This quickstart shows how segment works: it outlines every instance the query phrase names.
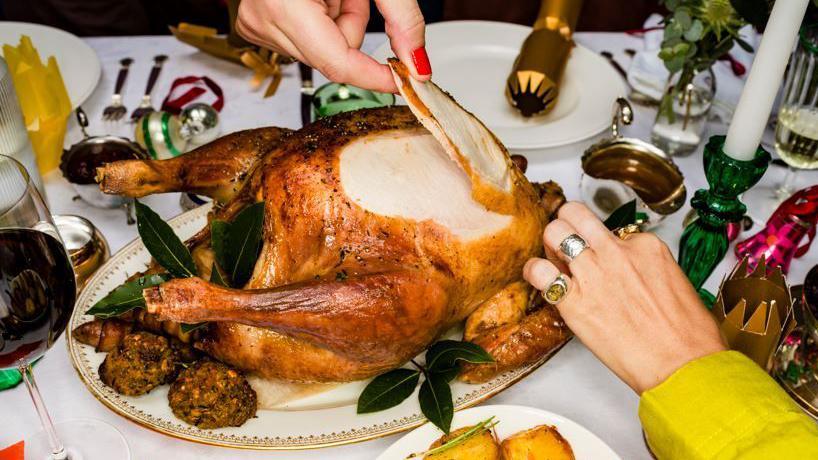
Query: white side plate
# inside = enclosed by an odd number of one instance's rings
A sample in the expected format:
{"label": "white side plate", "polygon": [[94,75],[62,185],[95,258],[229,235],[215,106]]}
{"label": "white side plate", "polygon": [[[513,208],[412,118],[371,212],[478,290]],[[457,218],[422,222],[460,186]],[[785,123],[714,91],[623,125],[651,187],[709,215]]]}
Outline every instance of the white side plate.
{"label": "white side plate", "polygon": [[[509,405],[488,405],[472,408],[455,413],[452,424],[452,431],[467,426],[474,425],[493,416],[498,423],[494,429],[500,441],[516,433],[544,424],[555,426],[558,431],[569,443],[577,460],[620,460],[619,456],[600,439],[579,424],[559,415],[547,411],[529,407]],[[380,455],[376,460],[405,460],[410,454],[426,451],[432,443],[444,434],[432,424],[428,423],[401,438]]]}

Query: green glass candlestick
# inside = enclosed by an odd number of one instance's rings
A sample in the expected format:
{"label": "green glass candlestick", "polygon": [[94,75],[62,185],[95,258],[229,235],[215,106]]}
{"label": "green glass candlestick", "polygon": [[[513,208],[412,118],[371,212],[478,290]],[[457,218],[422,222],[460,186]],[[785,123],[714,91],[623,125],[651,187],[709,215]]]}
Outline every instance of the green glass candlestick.
{"label": "green glass candlestick", "polygon": [[704,148],[704,169],[710,188],[698,190],[691,201],[691,205],[697,212],[699,217],[686,227],[681,237],[679,253],[679,264],[698,291],[726,254],[729,245],[727,230],[728,223],[740,221],[746,212],[746,207],[738,197],[758,182],[766,171],[771,157],[767,151],[759,146],[754,159],[747,161],[737,160],[725,154],[723,150],[725,136],[712,136]]}

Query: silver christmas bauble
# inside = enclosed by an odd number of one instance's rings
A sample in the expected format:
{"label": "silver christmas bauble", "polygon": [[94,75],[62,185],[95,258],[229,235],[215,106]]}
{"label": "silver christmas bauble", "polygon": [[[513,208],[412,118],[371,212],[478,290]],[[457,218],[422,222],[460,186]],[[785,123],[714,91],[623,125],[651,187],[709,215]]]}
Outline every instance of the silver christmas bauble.
{"label": "silver christmas bauble", "polygon": [[180,114],[181,127],[180,132],[183,138],[196,145],[203,145],[216,139],[220,132],[218,111],[208,104],[204,103],[192,103],[184,108]]}

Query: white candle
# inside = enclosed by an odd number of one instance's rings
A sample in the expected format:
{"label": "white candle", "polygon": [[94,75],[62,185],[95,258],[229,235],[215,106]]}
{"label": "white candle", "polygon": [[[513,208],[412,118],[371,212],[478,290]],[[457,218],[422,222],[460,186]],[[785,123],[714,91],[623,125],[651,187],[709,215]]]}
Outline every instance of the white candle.
{"label": "white candle", "polygon": [[735,159],[747,161],[753,159],[762,137],[792,49],[798,34],[799,28],[810,0],[777,0],[774,5],[733,117],[725,141],[724,152]]}

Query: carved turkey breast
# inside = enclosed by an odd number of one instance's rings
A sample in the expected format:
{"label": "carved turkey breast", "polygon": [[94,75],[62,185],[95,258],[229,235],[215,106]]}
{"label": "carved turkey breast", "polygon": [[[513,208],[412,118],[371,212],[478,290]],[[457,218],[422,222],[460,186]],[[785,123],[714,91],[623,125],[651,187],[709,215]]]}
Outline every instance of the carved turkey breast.
{"label": "carved turkey breast", "polygon": [[[414,81],[400,62],[391,61],[393,73],[408,107],[363,110],[323,119],[294,132],[272,127],[230,135],[184,156],[164,161],[123,161],[101,168],[98,175],[103,191],[136,196],[169,191],[193,190],[222,200],[211,217],[229,219],[251,202],[265,201],[263,247],[252,277],[243,289],[223,288],[198,278],[176,279],[144,292],[148,312],[164,320],[187,323],[210,322],[195,345],[217,359],[263,377],[305,382],[338,382],[366,378],[399,366],[422,351],[444,332],[467,317],[466,339],[475,341],[492,353],[498,363],[471,367],[460,377],[470,381],[483,381],[497,373],[535,360],[567,338],[567,330],[554,310],[541,304],[532,311],[531,292],[520,276],[525,260],[542,252],[541,235],[546,222],[563,199],[557,186],[534,186],[512,162],[505,148],[487,128],[433,83]],[[203,278],[208,276],[212,259],[207,228],[189,242]]]}

